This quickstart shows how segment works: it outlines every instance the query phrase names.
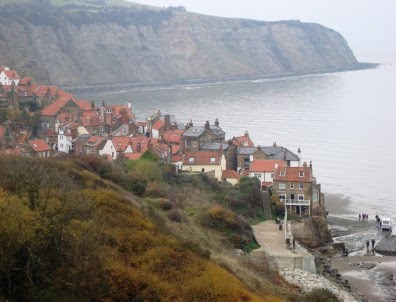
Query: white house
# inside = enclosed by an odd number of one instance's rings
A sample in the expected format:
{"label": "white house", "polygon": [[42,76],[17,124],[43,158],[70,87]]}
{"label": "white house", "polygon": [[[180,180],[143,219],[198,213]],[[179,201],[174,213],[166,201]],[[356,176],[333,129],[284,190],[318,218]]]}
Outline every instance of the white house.
{"label": "white house", "polygon": [[281,160],[275,160],[255,159],[257,160],[253,160],[250,166],[250,170],[249,175],[251,177],[255,177],[259,179],[262,185],[262,187],[268,187],[272,185],[274,177],[274,173],[277,168],[281,168],[285,167],[285,162]]}
{"label": "white house", "polygon": [[78,125],[74,123],[70,123],[65,125],[58,128],[58,151],[66,153],[72,153],[74,149],[74,140],[78,135],[77,131]]}
{"label": "white house", "polygon": [[5,67],[1,70],[0,75],[0,83],[3,85],[12,85],[12,82],[14,82],[16,86],[18,85],[20,80],[20,76],[13,70],[11,70],[7,67]]}
{"label": "white house", "polygon": [[225,169],[226,171],[226,160],[223,152],[219,151],[198,151],[194,152],[191,152],[185,155],[183,159],[183,164],[182,169],[183,171],[196,172],[206,173],[215,177],[218,181],[222,181],[222,174]]}
{"label": "white house", "polygon": [[104,139],[100,145],[99,144],[98,149],[99,155],[106,155],[104,156],[110,157],[114,160],[118,159],[117,158],[117,152],[113,142],[111,139]]}

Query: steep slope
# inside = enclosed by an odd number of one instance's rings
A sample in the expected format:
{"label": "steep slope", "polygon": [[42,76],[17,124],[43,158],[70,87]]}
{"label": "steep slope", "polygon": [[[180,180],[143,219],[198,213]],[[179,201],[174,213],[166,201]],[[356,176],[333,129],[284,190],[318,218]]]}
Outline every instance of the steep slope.
{"label": "steep slope", "polygon": [[[344,39],[339,33],[317,24],[309,24],[295,21],[264,22],[214,17],[185,12],[182,8],[155,9],[138,6],[122,7],[111,5],[104,5],[104,1],[84,1],[92,4],[84,5],[82,0],[71,1],[77,3],[61,6],[40,3],[42,2],[11,5],[3,1],[0,13],[0,62],[4,65],[9,65],[34,76],[39,81],[46,81],[63,86],[108,85],[123,83],[169,83],[185,81],[205,81],[244,78],[253,78],[280,75],[354,69],[360,66]],[[59,4],[60,0],[52,1]]]}
{"label": "steep slope", "polygon": [[[293,293],[281,293],[275,283],[268,289],[259,288],[267,276],[257,280],[253,269],[250,275],[254,288],[230,272],[230,268],[221,268],[203,248],[205,243],[192,244],[177,238],[169,229],[174,224],[179,228],[189,228],[188,224],[179,222],[171,215],[167,225],[153,207],[143,205],[151,199],[140,199],[121,189],[108,179],[118,180],[127,188],[137,187],[139,180],[136,173],[125,173],[126,166],[118,167],[104,159],[92,157],[43,160],[31,158],[0,156],[0,264],[0,301],[216,301],[284,301],[284,297],[292,297]],[[162,171],[162,164],[143,160],[135,163],[147,174]],[[220,232],[207,229],[204,234],[213,233],[212,241],[223,238]],[[218,241],[219,255],[228,247]],[[233,213],[226,218],[237,217]],[[197,228],[196,233],[204,233]],[[238,259],[231,260],[236,263]]]}

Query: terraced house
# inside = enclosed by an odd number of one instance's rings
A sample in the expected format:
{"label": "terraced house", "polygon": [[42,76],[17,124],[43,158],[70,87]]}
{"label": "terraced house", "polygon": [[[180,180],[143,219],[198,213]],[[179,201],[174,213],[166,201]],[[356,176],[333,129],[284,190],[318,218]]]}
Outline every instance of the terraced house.
{"label": "terraced house", "polygon": [[308,166],[306,162],[300,167],[281,167],[275,170],[273,185],[273,194],[279,197],[286,207],[289,213],[302,216],[310,216],[313,203],[321,201],[321,188],[320,184],[317,184],[315,177],[313,177],[312,163]]}

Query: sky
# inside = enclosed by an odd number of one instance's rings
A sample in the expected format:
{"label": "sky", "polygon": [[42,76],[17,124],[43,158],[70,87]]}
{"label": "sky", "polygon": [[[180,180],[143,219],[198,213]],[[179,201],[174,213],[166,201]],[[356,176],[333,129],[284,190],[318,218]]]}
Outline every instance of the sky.
{"label": "sky", "polygon": [[322,24],[339,32],[345,37],[358,59],[374,59],[380,57],[396,57],[396,0],[279,0],[216,0],[134,0],[134,2],[162,7],[175,6],[184,6],[188,11],[217,16],[245,18],[267,21],[297,19],[304,22],[313,22]]}

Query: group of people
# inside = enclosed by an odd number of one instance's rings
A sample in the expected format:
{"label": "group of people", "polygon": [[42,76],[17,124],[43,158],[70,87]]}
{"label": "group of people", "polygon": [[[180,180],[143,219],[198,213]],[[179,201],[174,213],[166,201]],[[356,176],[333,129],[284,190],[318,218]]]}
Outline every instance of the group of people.
{"label": "group of people", "polygon": [[368,221],[368,214],[360,214],[359,212],[359,221]]}

